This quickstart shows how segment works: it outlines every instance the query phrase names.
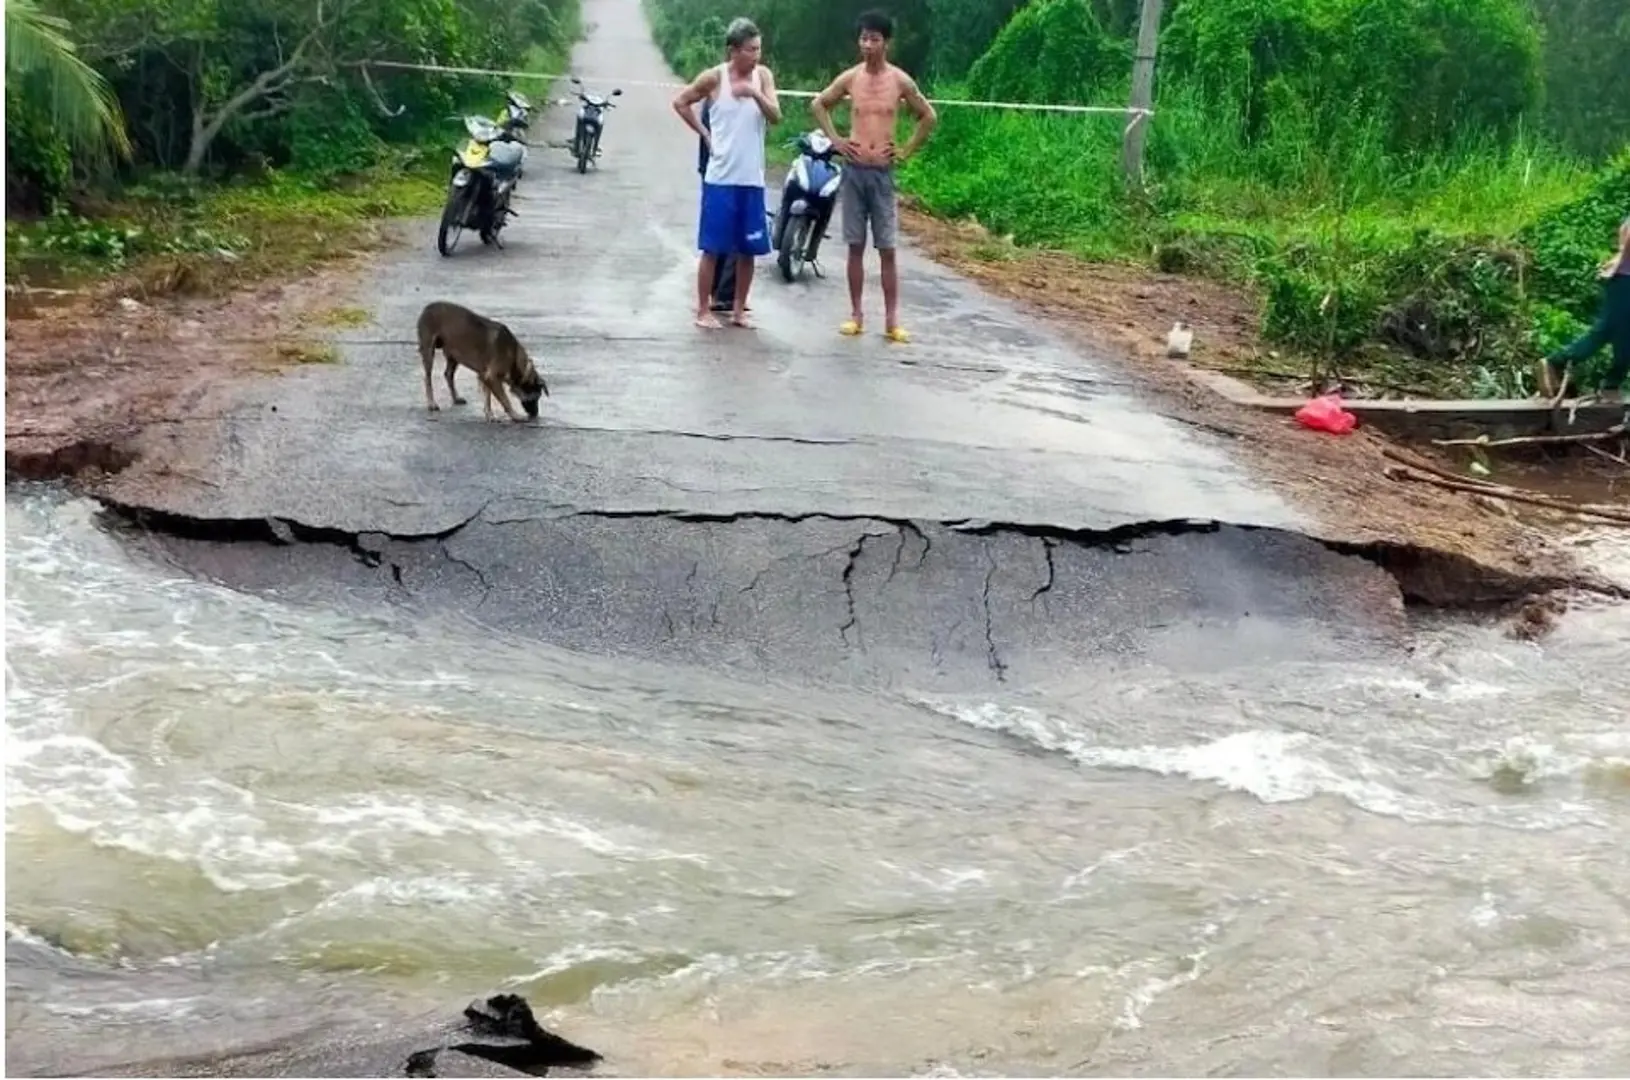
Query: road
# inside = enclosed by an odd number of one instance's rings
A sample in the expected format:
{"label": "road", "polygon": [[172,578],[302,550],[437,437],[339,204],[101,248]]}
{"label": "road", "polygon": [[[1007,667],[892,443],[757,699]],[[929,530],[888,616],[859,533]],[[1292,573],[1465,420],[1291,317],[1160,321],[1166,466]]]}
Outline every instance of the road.
{"label": "road", "polygon": [[[578,176],[564,150],[536,149],[502,252],[467,237],[451,259],[435,254],[433,222],[414,223],[408,248],[381,263],[365,300],[375,324],[341,336],[344,363],[315,366],[250,387],[223,428],[207,485],[154,484],[135,469],[114,485],[114,501],[164,511],[179,558],[232,584],[326,597],[338,582],[353,596],[453,605],[495,625],[577,648],[885,684],[922,679],[944,686],[1043,679],[1066,659],[1106,654],[1243,659],[1269,642],[1253,626],[1317,622],[1329,573],[1379,579],[1293,531],[1195,530],[1194,522],[1295,530],[1300,515],[1252,481],[1219,440],[1152,411],[1113,366],[1067,345],[1038,322],[908,249],[902,253],[903,318],[916,337],[909,347],[836,334],[847,307],[836,243],[827,279],[784,285],[766,260],[753,294],[757,330],[700,331],[690,324],[698,182],[694,139],[669,110],[670,91],[630,85],[609,116],[600,166]],[[468,372],[462,376],[471,405],[427,415],[412,330],[420,307],[432,299],[451,299],[509,323],[540,362],[553,391],[536,426],[486,422]],[[637,0],[590,0],[573,66],[592,90],[673,78],[651,40]],[[1196,650],[1192,633],[1220,621],[1239,628],[1229,648]],[[263,537],[270,518],[278,535],[327,543],[275,548],[214,541]],[[537,127],[563,143],[573,110],[550,107]],[[1307,650],[1313,638],[1268,628],[1264,634]],[[881,325],[874,269],[869,300]]]}

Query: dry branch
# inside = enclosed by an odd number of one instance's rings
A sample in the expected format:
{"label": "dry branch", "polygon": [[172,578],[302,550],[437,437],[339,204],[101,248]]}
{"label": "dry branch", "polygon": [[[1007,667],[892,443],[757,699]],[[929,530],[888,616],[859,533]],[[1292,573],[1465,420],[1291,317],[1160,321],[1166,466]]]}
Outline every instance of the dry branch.
{"label": "dry branch", "polygon": [[1515,437],[1490,441],[1486,435],[1471,439],[1432,439],[1434,445],[1447,447],[1472,446],[1488,449],[1524,445],[1548,445],[1577,444],[1610,440],[1625,435],[1627,430],[1626,424],[1620,423],[1599,432],[1562,435],[1546,435]]}
{"label": "dry branch", "polygon": [[1384,472],[1390,479],[1429,484],[1447,489],[1484,497],[1535,506],[1559,512],[1594,518],[1630,527],[1630,513],[1607,508],[1579,504],[1505,487],[1475,484],[1456,479],[1414,471],[1408,468],[1389,468]]}

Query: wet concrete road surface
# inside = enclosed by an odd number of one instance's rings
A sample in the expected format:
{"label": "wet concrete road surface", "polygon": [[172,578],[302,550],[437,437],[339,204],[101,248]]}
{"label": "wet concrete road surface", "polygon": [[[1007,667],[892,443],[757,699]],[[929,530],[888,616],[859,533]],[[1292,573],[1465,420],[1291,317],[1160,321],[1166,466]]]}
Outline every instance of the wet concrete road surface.
{"label": "wet concrete road surface", "polygon": [[[535,148],[501,252],[466,234],[451,259],[435,253],[433,221],[412,224],[406,249],[387,258],[365,297],[375,325],[343,335],[344,360],[253,385],[225,426],[206,486],[155,488],[134,472],[114,486],[115,500],[177,515],[163,520],[193,538],[170,543],[183,561],[233,584],[325,598],[337,579],[354,591],[459,606],[487,623],[580,648],[878,681],[1029,681],[1075,656],[1198,652],[1230,663],[1230,650],[1194,649],[1194,628],[1288,626],[1229,636],[1243,654],[1279,645],[1317,652],[1325,582],[1334,576],[1388,604],[1380,573],[1289,532],[1189,530],[1191,521],[1296,529],[1299,514],[1248,478],[1218,439],[1157,414],[1109,366],[1070,348],[1038,322],[910,251],[902,256],[904,320],[917,339],[906,347],[884,343],[874,261],[868,296],[872,332],[856,341],[835,332],[847,309],[839,243],[828,242],[825,279],[786,285],[764,259],[751,298],[758,330],[700,331],[691,325],[698,188],[694,139],[668,107],[672,91],[630,85],[609,116],[600,165],[579,176],[563,149]],[[438,366],[442,413],[427,413],[413,334],[420,307],[445,298],[508,322],[539,362],[553,390],[536,425],[485,422],[472,375],[459,375],[468,406],[449,407]],[[574,65],[590,89],[608,93],[619,80],[671,80],[635,0],[590,0]],[[555,143],[567,140],[573,109],[546,107],[535,129]],[[218,545],[235,522],[235,536],[324,540],[327,546]]]}

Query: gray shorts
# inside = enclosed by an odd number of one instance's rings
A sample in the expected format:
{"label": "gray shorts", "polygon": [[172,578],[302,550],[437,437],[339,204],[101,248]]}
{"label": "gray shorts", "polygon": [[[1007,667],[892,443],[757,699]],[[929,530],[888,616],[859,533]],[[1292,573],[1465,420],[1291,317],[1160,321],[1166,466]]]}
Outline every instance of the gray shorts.
{"label": "gray shorts", "polygon": [[846,245],[853,247],[865,247],[867,225],[870,221],[873,246],[879,250],[893,250],[897,241],[897,203],[894,170],[890,167],[850,165],[845,169],[840,195],[843,217],[843,238]]}

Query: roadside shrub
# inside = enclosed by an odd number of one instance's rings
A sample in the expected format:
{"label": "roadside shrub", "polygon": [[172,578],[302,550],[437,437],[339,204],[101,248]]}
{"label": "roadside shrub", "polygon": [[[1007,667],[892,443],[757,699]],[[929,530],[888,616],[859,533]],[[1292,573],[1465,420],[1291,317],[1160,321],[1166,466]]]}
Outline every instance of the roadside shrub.
{"label": "roadside shrub", "polygon": [[1058,104],[1096,104],[1095,96],[1102,85],[1124,79],[1132,57],[1127,41],[1113,39],[1105,32],[1086,0],[1034,0],[1018,11],[972,67],[967,81],[970,94],[983,99]]}
{"label": "roadside shrub", "polygon": [[1314,137],[1331,137],[1356,119],[1374,118],[1381,122],[1389,151],[1408,152],[1440,148],[1468,130],[1510,133],[1541,99],[1540,40],[1534,17],[1524,0],[1186,0],[1176,8],[1163,38],[1164,77],[1191,80],[1219,101],[1228,101],[1244,118],[1248,137],[1260,139],[1288,112],[1311,117]]}

